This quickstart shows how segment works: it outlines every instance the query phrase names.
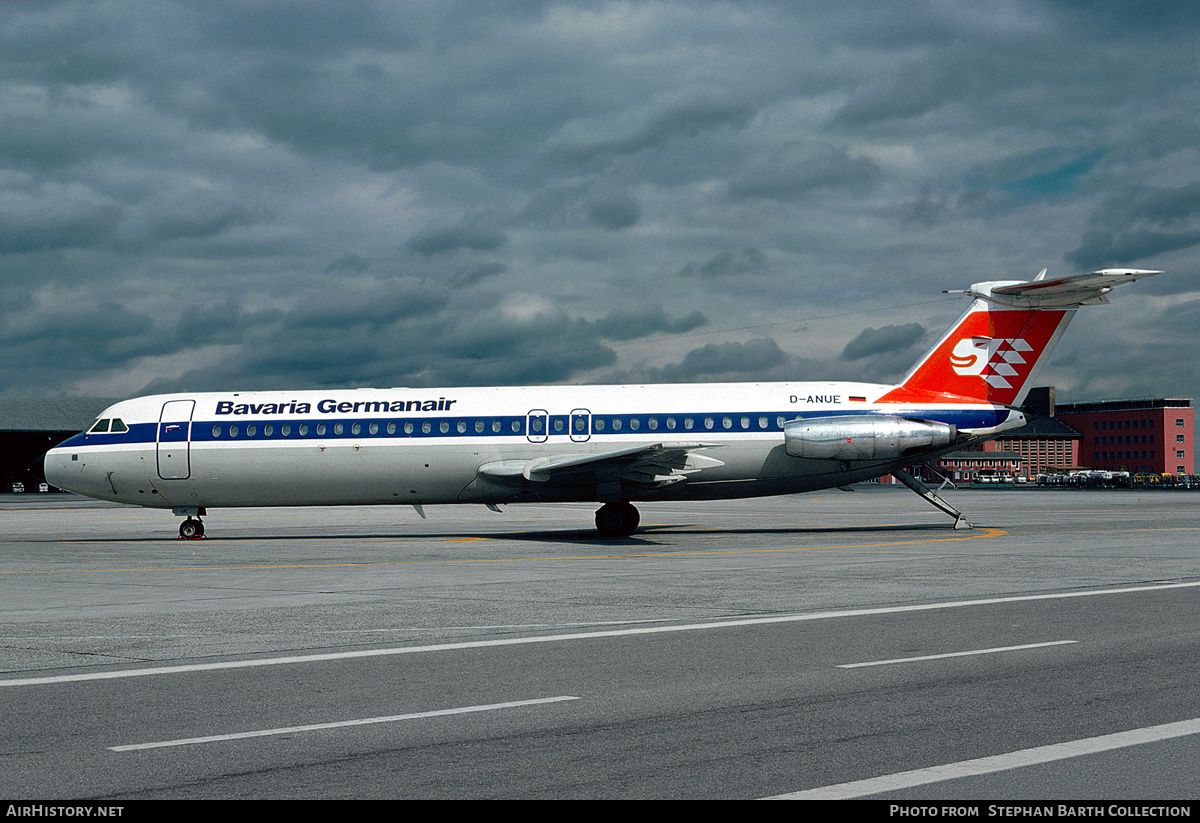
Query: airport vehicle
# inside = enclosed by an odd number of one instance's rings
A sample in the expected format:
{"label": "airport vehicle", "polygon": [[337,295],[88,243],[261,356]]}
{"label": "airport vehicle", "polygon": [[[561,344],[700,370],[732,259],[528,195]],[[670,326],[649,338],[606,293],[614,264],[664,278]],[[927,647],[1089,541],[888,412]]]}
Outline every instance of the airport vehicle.
{"label": "airport vehicle", "polygon": [[571,386],[191,393],[150,396],[123,401],[106,409],[91,428],[52,449],[44,456],[44,477],[55,486],[98,499],[166,509],[182,517],[181,538],[203,537],[207,509],[221,507],[374,504],[411,504],[422,517],[427,504],[478,503],[496,510],[503,503],[591,501],[602,503],[594,521],[602,536],[630,536],[640,524],[636,501],[676,499],[723,499],[785,494],[837,487],[890,473],[955,519],[955,528],[971,527],[962,515],[904,469],[1026,423],[1018,405],[1079,306],[1104,302],[1110,289],[1160,272],[1116,268],[1047,280],[1045,269],[1032,281],[985,281],[960,292],[974,298],[966,310],[897,386],[850,382]]}

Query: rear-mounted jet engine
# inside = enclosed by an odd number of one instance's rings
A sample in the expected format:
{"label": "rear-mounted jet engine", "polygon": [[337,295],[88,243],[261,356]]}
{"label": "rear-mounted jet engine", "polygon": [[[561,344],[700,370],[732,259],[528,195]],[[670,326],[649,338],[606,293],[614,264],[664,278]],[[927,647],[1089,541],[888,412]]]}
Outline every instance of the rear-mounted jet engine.
{"label": "rear-mounted jet engine", "polygon": [[793,457],[817,459],[834,459],[843,461],[895,459],[907,454],[952,445],[957,437],[956,427],[952,424],[882,415],[857,415],[794,420],[784,425],[786,452]]}

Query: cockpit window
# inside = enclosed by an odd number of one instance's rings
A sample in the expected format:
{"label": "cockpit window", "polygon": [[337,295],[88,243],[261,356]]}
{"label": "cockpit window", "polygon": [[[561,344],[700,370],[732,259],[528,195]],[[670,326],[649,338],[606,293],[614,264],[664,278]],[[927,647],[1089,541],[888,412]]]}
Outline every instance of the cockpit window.
{"label": "cockpit window", "polygon": [[110,430],[112,432],[125,432],[129,430],[120,418],[116,418],[112,420],[112,424]]}
{"label": "cockpit window", "polygon": [[90,430],[91,433],[101,433],[109,431],[110,419],[99,419]]}

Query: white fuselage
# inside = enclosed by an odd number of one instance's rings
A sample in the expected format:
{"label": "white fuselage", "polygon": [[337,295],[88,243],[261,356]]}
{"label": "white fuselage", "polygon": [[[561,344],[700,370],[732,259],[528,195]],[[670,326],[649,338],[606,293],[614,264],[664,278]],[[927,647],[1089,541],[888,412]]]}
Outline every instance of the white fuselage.
{"label": "white fuselage", "polygon": [[390,389],[182,394],[145,397],[116,403],[100,416],[108,431],[89,430],[52,449],[45,457],[46,477],[51,484],[95,498],[159,508],[369,504],[501,503],[529,501],[596,501],[608,464],[598,458],[595,475],[540,476],[538,463],[600,456],[656,444],[687,452],[675,483],[643,484],[629,499],[713,499],[779,494],[825,488],[874,477],[925,457],[850,462],[796,458],[785,452],[784,423],[800,419],[885,414],[953,424],[964,438],[984,438],[1024,422],[1024,417],[1006,406],[979,401],[917,405],[875,402],[892,386],[856,383],[756,383],[742,384]]}

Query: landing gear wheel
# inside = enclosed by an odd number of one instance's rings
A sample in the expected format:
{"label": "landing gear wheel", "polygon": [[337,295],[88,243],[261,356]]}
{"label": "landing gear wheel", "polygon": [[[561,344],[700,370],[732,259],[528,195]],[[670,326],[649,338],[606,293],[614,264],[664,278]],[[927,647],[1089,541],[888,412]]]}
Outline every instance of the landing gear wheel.
{"label": "landing gear wheel", "polygon": [[640,515],[637,509],[631,504],[627,502],[607,503],[598,510],[595,517],[596,526],[602,537],[626,537],[632,535],[636,530],[640,522]]}
{"label": "landing gear wheel", "polygon": [[190,540],[204,538],[204,524],[198,519],[189,517],[179,526],[179,539]]}

